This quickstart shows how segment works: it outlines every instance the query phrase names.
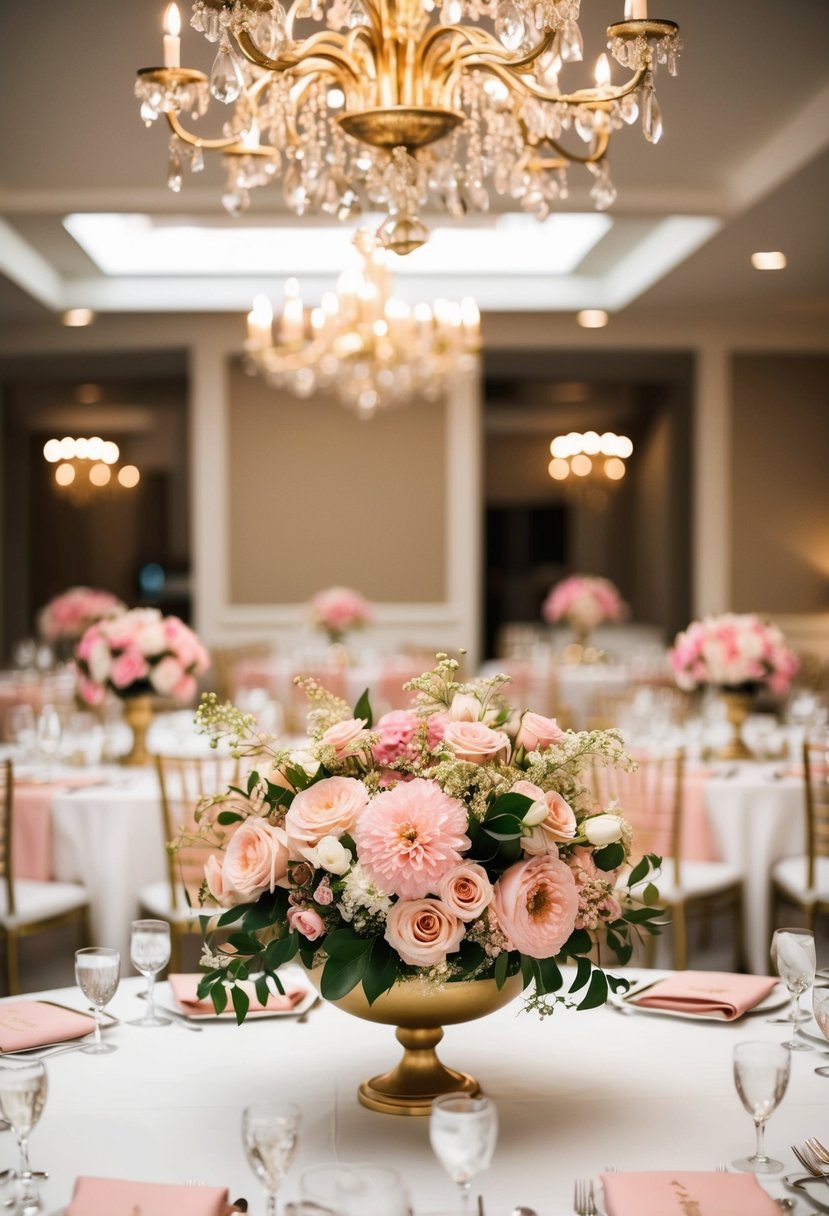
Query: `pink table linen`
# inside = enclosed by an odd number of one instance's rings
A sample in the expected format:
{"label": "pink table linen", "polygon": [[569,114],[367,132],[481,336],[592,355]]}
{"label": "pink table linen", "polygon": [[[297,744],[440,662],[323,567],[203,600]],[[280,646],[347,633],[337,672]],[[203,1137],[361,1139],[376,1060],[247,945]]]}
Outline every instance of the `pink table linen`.
{"label": "pink table linen", "polygon": [[72,1198],[65,1216],[134,1216],[138,1213],[142,1216],[224,1216],[228,1208],[228,1192],[226,1188],[199,1186],[172,1185],[83,1176],[77,1179]]}
{"label": "pink table linen", "polygon": [[600,1177],[603,1184],[606,1216],[691,1216],[779,1216],[780,1210],[776,1203],[762,1188],[753,1175],[739,1173],[675,1171],[666,1170],[636,1173],[602,1173]]}
{"label": "pink table linen", "polygon": [[94,784],[100,779],[97,774],[79,772],[52,782],[36,782],[15,779],[13,798],[13,871],[16,878],[50,882],[54,877],[52,830],[52,803],[56,793],[69,787],[74,788]]}

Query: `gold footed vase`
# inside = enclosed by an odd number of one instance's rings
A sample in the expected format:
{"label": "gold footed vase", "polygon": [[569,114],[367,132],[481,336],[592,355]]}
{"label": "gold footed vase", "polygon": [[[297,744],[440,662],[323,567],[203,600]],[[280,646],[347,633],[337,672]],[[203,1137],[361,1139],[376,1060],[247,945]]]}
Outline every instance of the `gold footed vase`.
{"label": "gold footed vase", "polygon": [[[362,1082],[358,1088],[358,1101],[367,1108],[383,1113],[401,1115],[429,1115],[433,1099],[441,1094],[453,1092],[478,1094],[481,1086],[473,1076],[447,1067],[439,1060],[435,1049],[443,1037],[443,1025],[464,1023],[482,1017],[510,1003],[522,990],[523,980],[520,974],[508,978],[500,991],[494,980],[467,981],[436,986],[417,977],[398,983],[369,1006],[361,985],[331,1003],[353,1016],[377,1023],[396,1026],[396,1036],[404,1051],[399,1063],[389,1071]],[[322,967],[308,972],[312,983],[319,989]]]}
{"label": "gold footed vase", "polygon": [[727,691],[722,691],[721,696],[726,708],[727,719],[732,729],[732,737],[728,744],[717,753],[719,758],[725,760],[749,760],[753,758],[753,754],[744,741],[742,734],[743,726],[750,712],[753,698],[751,693]]}
{"label": "gold footed vase", "polygon": [[151,758],[146,746],[146,735],[153,718],[152,698],[148,695],[124,698],[124,719],[132,731],[133,739],[131,748],[121,759],[122,764],[132,766],[148,765]]}

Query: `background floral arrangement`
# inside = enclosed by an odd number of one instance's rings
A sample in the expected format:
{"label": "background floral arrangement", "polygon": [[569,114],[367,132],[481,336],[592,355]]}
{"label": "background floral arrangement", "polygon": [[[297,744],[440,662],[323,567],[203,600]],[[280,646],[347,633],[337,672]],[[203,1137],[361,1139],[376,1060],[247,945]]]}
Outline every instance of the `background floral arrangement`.
{"label": "background floral arrangement", "polygon": [[210,663],[208,653],[195,633],[176,616],[165,616],[156,608],[135,608],[118,616],[102,620],[87,629],[74,651],[79,674],[79,691],[83,699],[93,706],[102,703],[108,689],[123,699],[147,694],[174,697],[183,701],[192,700],[197,690],[196,677],[208,670]]}
{"label": "background floral arrangement", "polygon": [[373,622],[374,615],[370,605],[360,593],[347,587],[336,586],[320,592],[313,596],[309,606],[312,623],[317,628],[324,630],[332,642],[340,641],[351,630]]}
{"label": "background floral arrangement", "polygon": [[101,619],[126,612],[126,604],[108,591],[77,586],[71,588],[50,600],[38,615],[38,632],[45,641],[54,642],[66,640],[77,641],[89,627]]}
{"label": "background floral arrangement", "polygon": [[692,622],[685,631],[678,634],[673,647],[669,652],[669,661],[677,684],[682,690],[691,691],[704,684],[730,690],[752,691],[765,685],[774,693],[781,694],[787,691],[799,665],[797,657],[787,646],[782,631],[775,625],[764,621],[754,614],[723,614]]}
{"label": "background floral arrangement", "polygon": [[584,575],[573,575],[558,583],[549,593],[542,606],[542,617],[551,624],[564,619],[574,628],[588,632],[604,622],[622,620],[627,614],[627,606],[614,584],[603,577]]}
{"label": "background floral arrangement", "polygon": [[655,931],[657,888],[648,880],[660,860],[649,854],[628,870],[632,835],[617,806],[600,807],[580,776],[595,763],[632,767],[617,732],[563,732],[554,720],[529,711],[513,716],[514,739],[506,730],[510,713],[501,692],[506,676],[459,685],[456,661],[439,654],[436,668],[405,685],[417,693],[414,711],[392,711],[373,723],[367,693],[353,710],[309,679],[303,682],[310,701],[308,750],[282,751],[257,732],[253,719],[205,694],[196,719],[215,744],[227,738],[235,755],[258,757],[244,788],[231,790],[200,807],[201,839],[222,849],[208,858],[201,902],[224,907],[216,927],[236,926],[224,948],[207,941],[199,991],[222,1010],[230,995],[240,1022],[249,1002],[238,982],[260,972],[257,993],[263,1001],[275,969],[297,955],[307,967],[322,965],[321,993],[335,1000],[361,983],[369,1003],[406,977],[418,975],[439,983],[494,977],[500,986],[515,973],[535,989],[526,1002],[544,1012],[575,999],[561,994],[560,961],[575,962],[579,1008],[595,1007],[628,982],[608,975],[588,955],[599,947],[624,962],[631,958],[633,933]]}

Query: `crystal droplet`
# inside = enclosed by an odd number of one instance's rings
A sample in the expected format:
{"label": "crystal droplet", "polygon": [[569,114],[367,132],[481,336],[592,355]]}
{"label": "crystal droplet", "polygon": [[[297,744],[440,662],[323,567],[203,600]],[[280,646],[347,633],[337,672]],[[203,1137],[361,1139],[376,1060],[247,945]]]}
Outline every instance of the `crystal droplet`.
{"label": "crystal droplet", "polygon": [[662,134],[662,127],[661,112],[654,92],[652,76],[648,73],[642,86],[642,102],[641,106],[643,134],[648,141],[654,144],[658,142]]}
{"label": "crystal droplet", "polygon": [[204,157],[203,152],[200,146],[196,146],[192,149],[190,161],[190,169],[192,173],[198,173],[204,171]]}
{"label": "crystal droplet", "polygon": [[562,62],[577,62],[583,59],[583,44],[581,32],[575,21],[567,19],[561,27],[558,36],[557,52]]}
{"label": "crystal droplet", "polygon": [[516,51],[520,47],[525,35],[525,25],[523,17],[514,3],[509,2],[500,5],[495,25],[495,32],[504,47],[510,51]]}
{"label": "crystal droplet", "polygon": [[144,101],[140,108],[140,117],[147,127],[151,126],[154,121],[158,118],[158,112],[152,107],[148,101]]}
{"label": "crystal droplet", "polygon": [[463,16],[463,5],[462,0],[446,0],[442,6],[441,19],[443,24],[453,25],[459,24]]}
{"label": "crystal droplet", "polygon": [[580,138],[586,143],[590,143],[593,137],[593,126],[592,115],[588,113],[579,113],[575,121],[575,129]]}
{"label": "crystal droplet", "polygon": [[658,143],[662,136],[663,131],[663,127],[661,115],[661,109],[655,94],[652,95],[651,114],[650,135],[646,137],[654,144]]}
{"label": "crystal droplet", "polygon": [[180,193],[182,186],[182,163],[180,151],[177,145],[171,145],[169,155],[167,184],[170,190],[175,193]]}
{"label": "crystal droplet", "polygon": [[212,67],[210,79],[210,92],[218,101],[229,104],[235,101],[239,96],[244,86],[244,79],[241,67],[227,40],[223,38]]}

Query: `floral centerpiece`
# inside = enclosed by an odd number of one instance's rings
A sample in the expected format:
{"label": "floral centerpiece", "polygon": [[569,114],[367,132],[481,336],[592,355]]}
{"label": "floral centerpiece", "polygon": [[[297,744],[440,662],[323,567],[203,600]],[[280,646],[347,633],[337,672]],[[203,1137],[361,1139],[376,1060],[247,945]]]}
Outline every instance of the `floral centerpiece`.
{"label": "floral centerpiece", "polygon": [[335,586],[320,592],[313,596],[309,605],[311,620],[314,627],[323,630],[332,644],[341,643],[348,632],[356,628],[361,628],[373,621],[374,615],[370,605],[360,593],[350,588],[339,586]]}
{"label": "floral centerpiece", "polygon": [[146,760],[144,740],[152,715],[150,698],[154,696],[171,697],[183,702],[192,700],[197,690],[197,677],[207,671],[210,665],[209,655],[194,631],[175,616],[164,616],[157,608],[135,608],[118,616],[101,620],[85,631],[75,650],[80,695],[90,705],[100,705],[109,691],[124,700],[126,717],[134,731],[134,745],[125,762],[143,764]]}
{"label": "floral centerpiece", "polygon": [[606,578],[577,574],[566,578],[552,588],[542,605],[542,617],[551,624],[565,619],[574,631],[579,642],[584,645],[591,631],[605,621],[619,621],[627,615],[628,608],[614,584]]}
{"label": "floral centerpiece", "polygon": [[37,625],[40,636],[47,642],[76,642],[90,626],[102,619],[114,616],[126,611],[126,605],[114,595],[108,591],[75,585],[48,602],[38,615]]}
{"label": "floral centerpiece", "polygon": [[[202,833],[221,850],[209,858],[202,894],[205,905],[224,908],[216,926],[236,926],[226,950],[209,941],[199,991],[221,1011],[231,997],[239,1021],[249,1008],[242,982],[255,972],[261,1000],[278,967],[297,956],[308,969],[319,969],[321,995],[335,1002],[359,987],[369,1006],[416,976],[437,990],[461,982],[494,980],[499,989],[512,978],[528,990],[527,1005],[547,1014],[559,1003],[596,1007],[627,981],[606,974],[597,958],[602,951],[625,963],[631,956],[633,933],[654,931],[656,891],[648,877],[659,862],[650,854],[631,867],[632,834],[617,805],[599,806],[585,777],[594,763],[632,767],[617,731],[564,732],[553,719],[529,711],[513,716],[502,692],[507,676],[459,684],[456,660],[439,654],[436,668],[404,685],[416,693],[414,710],[391,711],[374,723],[367,693],[353,709],[311,680],[302,680],[310,702],[308,747],[286,751],[257,732],[254,720],[207,693],[196,716],[202,730],[254,761],[246,783],[201,807]],[[576,963],[576,978],[565,993],[559,963]]]}
{"label": "floral centerpiece", "polygon": [[749,710],[751,699],[759,689],[766,687],[774,694],[783,694],[788,690],[799,665],[797,657],[789,648],[779,627],[753,614],[728,613],[693,622],[677,636],[668,657],[678,687],[689,692],[706,685],[715,687],[723,694],[733,731],[732,741],[721,754],[723,758],[740,759],[751,755],[741,736],[741,727]]}

